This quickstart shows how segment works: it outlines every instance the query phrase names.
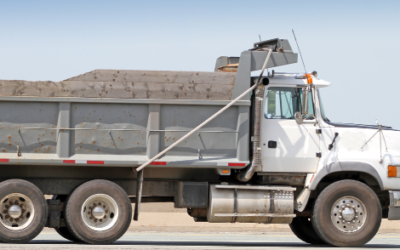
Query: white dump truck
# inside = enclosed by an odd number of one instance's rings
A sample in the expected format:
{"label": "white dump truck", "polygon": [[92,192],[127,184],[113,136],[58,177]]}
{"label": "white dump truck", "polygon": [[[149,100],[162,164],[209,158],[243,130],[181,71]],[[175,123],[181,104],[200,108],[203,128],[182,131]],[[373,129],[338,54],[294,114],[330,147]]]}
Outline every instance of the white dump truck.
{"label": "white dump truck", "polygon": [[[286,223],[300,239],[311,244],[328,244],[336,246],[360,246],[372,239],[379,229],[382,218],[393,220],[400,219],[400,133],[390,127],[339,123],[331,122],[325,114],[319,90],[331,84],[318,78],[316,72],[294,74],[273,72],[272,68],[297,62],[297,54],[293,52],[287,40],[273,39],[255,44],[253,48],[242,52],[240,57],[218,57],[214,72],[191,72],[112,70],[97,70],[59,82],[41,81],[0,80],[0,242],[25,243],[37,236],[44,227],[54,228],[62,236],[71,241],[95,244],[109,244],[120,238],[127,230],[132,219],[139,219],[139,207],[142,202],[174,202],[176,208],[187,208],[188,214],[198,222],[223,223]],[[260,77],[252,77],[252,71],[260,71]],[[52,199],[46,200],[43,195],[52,195]]]}

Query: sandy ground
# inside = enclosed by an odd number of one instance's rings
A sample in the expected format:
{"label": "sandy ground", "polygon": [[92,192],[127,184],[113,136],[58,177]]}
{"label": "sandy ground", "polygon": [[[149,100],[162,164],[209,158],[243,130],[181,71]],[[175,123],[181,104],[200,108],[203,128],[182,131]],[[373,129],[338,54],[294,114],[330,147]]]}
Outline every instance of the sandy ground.
{"label": "sandy ground", "polygon": [[[219,232],[223,231],[228,232],[290,232],[289,226],[285,224],[265,224],[243,223],[218,223],[196,222],[187,214],[186,209],[176,209],[173,207],[173,203],[143,203],[141,206],[141,211],[139,215],[139,221],[132,221],[131,225],[129,230],[138,232],[149,231],[182,232]],[[379,233],[400,233],[400,221],[390,221],[383,219]]]}

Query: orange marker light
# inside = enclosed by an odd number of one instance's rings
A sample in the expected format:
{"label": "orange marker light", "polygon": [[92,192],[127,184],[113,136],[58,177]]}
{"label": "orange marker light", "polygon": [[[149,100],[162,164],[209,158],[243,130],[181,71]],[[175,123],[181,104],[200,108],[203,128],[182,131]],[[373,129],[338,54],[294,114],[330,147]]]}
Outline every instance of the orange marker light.
{"label": "orange marker light", "polygon": [[311,75],[312,74],[305,74],[305,75],[307,79],[307,84],[312,84],[313,82]]}
{"label": "orange marker light", "polygon": [[229,174],[230,170],[222,170],[222,173],[227,174]]}
{"label": "orange marker light", "polygon": [[389,164],[388,169],[388,177],[397,177],[397,167],[395,166],[390,166]]}

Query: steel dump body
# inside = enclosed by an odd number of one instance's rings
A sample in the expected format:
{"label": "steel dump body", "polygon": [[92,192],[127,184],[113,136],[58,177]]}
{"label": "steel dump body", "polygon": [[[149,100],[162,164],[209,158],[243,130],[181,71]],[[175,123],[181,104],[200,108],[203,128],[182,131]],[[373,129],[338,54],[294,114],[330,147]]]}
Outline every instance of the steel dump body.
{"label": "steel dump body", "polygon": [[[0,158],[11,164],[58,165],[87,164],[91,165],[126,166],[134,167],[144,162],[164,149],[226,105],[232,97],[236,73],[203,72],[133,71],[97,70],[59,82],[0,81],[1,90],[0,97]],[[229,166],[243,168],[249,163],[249,122],[250,100],[241,100],[204,127],[197,133],[178,145],[152,165],[165,165],[171,167],[218,167]]]}

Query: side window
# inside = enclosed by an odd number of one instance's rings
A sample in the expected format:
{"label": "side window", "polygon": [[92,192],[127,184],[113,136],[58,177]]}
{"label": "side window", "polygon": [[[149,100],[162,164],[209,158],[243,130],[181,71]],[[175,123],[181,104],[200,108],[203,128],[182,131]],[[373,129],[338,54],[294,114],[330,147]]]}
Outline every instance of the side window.
{"label": "side window", "polygon": [[[265,118],[270,119],[294,119],[294,115],[297,111],[301,112],[302,106],[302,88],[286,88],[272,87],[267,90],[264,112]],[[314,115],[314,108],[313,104],[312,95],[310,91],[309,98],[309,113]],[[308,119],[313,119],[312,117]]]}

